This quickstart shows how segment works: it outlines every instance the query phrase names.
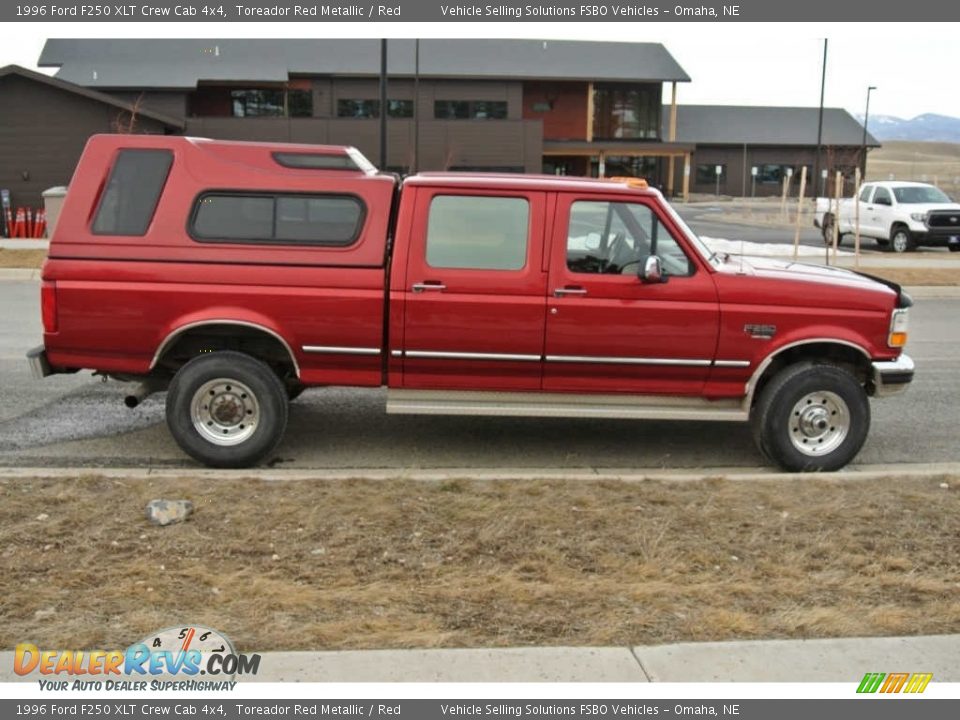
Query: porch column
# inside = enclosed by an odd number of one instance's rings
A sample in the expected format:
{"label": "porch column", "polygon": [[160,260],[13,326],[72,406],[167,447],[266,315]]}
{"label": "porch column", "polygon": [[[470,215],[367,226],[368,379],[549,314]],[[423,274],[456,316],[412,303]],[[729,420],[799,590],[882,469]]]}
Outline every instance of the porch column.
{"label": "porch column", "polygon": [[[677,120],[677,84],[675,80],[672,84],[672,94],[670,114],[668,134],[668,141],[672,143],[676,142]],[[671,155],[669,159],[667,186],[669,195],[673,196],[675,185],[675,171],[676,157]]]}

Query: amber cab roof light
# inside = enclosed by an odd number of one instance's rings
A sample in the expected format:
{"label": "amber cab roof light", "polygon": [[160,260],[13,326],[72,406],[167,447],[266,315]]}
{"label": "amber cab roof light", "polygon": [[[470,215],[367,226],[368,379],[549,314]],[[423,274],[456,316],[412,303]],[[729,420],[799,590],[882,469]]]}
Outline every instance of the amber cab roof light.
{"label": "amber cab roof light", "polygon": [[625,183],[629,188],[642,189],[649,189],[649,184],[645,179],[641,178],[623,176],[609,177],[610,182]]}

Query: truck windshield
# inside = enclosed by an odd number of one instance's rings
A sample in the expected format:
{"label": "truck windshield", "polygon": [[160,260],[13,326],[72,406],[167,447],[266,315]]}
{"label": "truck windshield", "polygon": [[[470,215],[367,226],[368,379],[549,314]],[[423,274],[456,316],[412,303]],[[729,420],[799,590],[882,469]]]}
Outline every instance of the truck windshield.
{"label": "truck windshield", "polygon": [[931,186],[906,186],[894,188],[893,192],[898,203],[903,204],[949,203],[951,202],[950,198],[938,188]]}

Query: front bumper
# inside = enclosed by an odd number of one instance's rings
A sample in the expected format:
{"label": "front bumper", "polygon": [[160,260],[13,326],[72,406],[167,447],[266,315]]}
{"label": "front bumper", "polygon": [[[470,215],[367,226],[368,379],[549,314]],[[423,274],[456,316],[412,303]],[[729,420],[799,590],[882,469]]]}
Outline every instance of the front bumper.
{"label": "front bumper", "polygon": [[31,373],[34,379],[41,379],[54,373],[45,353],[45,348],[42,344],[28,351],[26,356],[31,368]]}
{"label": "front bumper", "polygon": [[915,365],[909,356],[903,354],[894,361],[880,361],[872,362],[874,397],[885,397],[897,394],[905,390],[908,384],[913,380]]}

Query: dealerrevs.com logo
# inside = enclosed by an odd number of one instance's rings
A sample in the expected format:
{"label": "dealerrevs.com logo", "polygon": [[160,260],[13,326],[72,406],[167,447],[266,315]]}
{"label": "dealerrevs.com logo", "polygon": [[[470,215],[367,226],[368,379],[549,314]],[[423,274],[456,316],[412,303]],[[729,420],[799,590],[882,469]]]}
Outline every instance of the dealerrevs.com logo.
{"label": "dealerrevs.com logo", "polygon": [[232,690],[236,684],[235,677],[257,674],[261,657],[257,654],[248,655],[236,653],[230,640],[220,632],[203,626],[169,628],[152,634],[123,650],[44,650],[31,643],[17,644],[14,656],[14,671],[21,676],[39,675],[40,689],[49,691],[78,690],[138,691],[147,690]]}

